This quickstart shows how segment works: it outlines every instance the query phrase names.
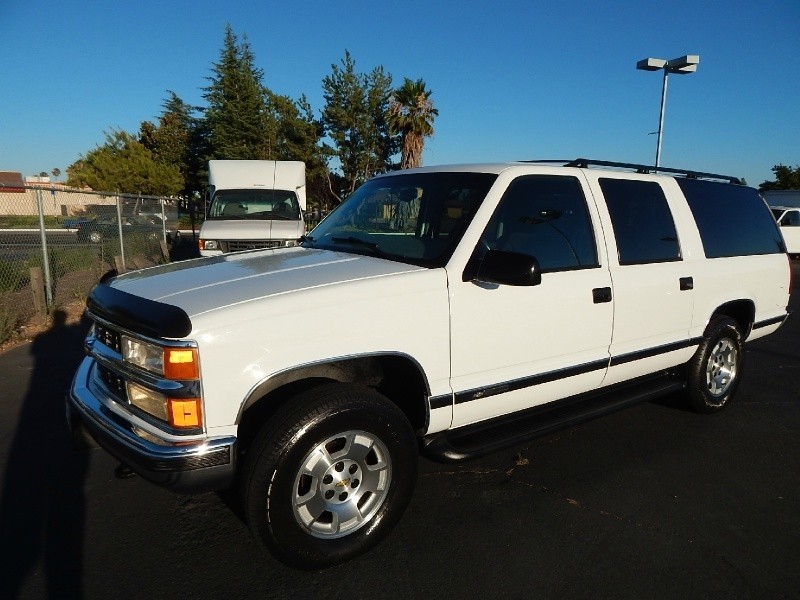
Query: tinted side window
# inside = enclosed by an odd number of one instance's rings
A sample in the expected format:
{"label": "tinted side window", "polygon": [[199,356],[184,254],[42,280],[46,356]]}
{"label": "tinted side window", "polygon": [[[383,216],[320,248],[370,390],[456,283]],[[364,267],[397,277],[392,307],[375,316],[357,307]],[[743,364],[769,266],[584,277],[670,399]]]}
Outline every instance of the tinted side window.
{"label": "tinted side window", "polygon": [[619,179],[601,178],[599,183],[605,197],[615,234],[620,264],[627,265],[673,261],[682,259],[674,221],[661,186],[654,182]]}
{"label": "tinted side window", "polygon": [[706,257],[710,258],[777,253],[785,252],[782,236],[768,207],[755,189],[736,185],[693,179],[676,179],[687,199],[700,233]]}
{"label": "tinted side window", "polygon": [[571,176],[520,176],[509,185],[485,231],[479,248],[494,248],[527,254],[536,258],[543,272],[592,267],[598,266],[595,241],[584,195],[578,180]]}

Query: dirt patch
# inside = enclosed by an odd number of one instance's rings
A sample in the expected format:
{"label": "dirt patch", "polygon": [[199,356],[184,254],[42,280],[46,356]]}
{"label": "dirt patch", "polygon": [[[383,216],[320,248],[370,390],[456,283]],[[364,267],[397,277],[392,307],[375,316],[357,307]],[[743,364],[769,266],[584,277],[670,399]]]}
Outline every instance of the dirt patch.
{"label": "dirt patch", "polygon": [[57,307],[52,314],[44,318],[37,316],[29,318],[22,324],[17,326],[9,339],[0,344],[0,356],[12,349],[30,342],[38,335],[50,328],[56,316],[60,321],[63,313],[64,320],[63,325],[71,325],[79,323],[85,311],[85,299],[75,299]]}

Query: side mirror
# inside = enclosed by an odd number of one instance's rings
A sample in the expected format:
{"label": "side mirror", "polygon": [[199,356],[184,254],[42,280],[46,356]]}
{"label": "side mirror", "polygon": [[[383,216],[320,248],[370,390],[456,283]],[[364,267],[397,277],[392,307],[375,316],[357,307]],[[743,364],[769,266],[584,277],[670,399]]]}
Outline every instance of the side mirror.
{"label": "side mirror", "polygon": [[503,285],[520,286],[533,286],[541,284],[541,271],[537,260],[532,256],[515,252],[491,249],[485,255],[479,266],[478,271],[474,279],[481,282]]}

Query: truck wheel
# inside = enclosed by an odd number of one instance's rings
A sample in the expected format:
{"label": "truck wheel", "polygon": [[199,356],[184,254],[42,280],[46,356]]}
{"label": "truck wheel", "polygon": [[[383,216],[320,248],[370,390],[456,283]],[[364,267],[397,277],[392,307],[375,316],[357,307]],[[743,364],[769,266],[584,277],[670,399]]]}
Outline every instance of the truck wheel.
{"label": "truck wheel", "polygon": [[96,243],[100,243],[102,241],[103,237],[102,233],[98,231],[93,231],[89,233],[88,237],[89,241],[96,244]]}
{"label": "truck wheel", "polygon": [[414,430],[398,407],[373,390],[355,385],[329,384],[303,392],[263,426],[246,458],[242,489],[245,517],[257,540],[279,560],[300,569],[319,569],[339,563],[364,552],[379,542],[399,520],[411,497],[416,479],[417,451]]}
{"label": "truck wheel", "polygon": [[720,410],[728,404],[738,386],[744,357],[742,339],[738,324],[733,319],[722,316],[714,319],[708,326],[702,342],[689,365],[689,385],[688,390],[692,408],[701,413],[712,413]]}

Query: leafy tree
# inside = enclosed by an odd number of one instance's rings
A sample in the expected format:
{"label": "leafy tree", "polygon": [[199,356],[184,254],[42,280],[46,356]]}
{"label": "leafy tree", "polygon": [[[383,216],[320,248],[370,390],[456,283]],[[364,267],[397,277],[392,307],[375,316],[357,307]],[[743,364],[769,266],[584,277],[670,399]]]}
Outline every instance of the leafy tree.
{"label": "leafy tree", "polygon": [[778,190],[796,190],[800,189],[800,166],[793,169],[782,164],[774,165],[772,169],[775,176],[775,181],[765,181],[758,186],[761,191]]}
{"label": "leafy tree", "polygon": [[58,168],[53,168],[51,172],[54,178],[57,179],[61,174],[61,170]]}
{"label": "leafy tree", "polygon": [[208,78],[210,85],[204,89],[204,97],[208,104],[205,110],[205,126],[207,130],[210,154],[207,158],[228,159],[268,159],[274,152],[276,125],[267,109],[265,98],[265,90],[262,84],[263,71],[255,66],[254,57],[246,38],[240,43],[229,24],[227,26],[219,62],[214,63],[212,76]]}
{"label": "leafy tree", "polygon": [[398,139],[390,133],[386,117],[392,92],[391,87],[392,76],[385,73],[383,67],[375,67],[370,74],[356,73],[355,61],[347,50],[340,65],[332,64],[332,73],[323,79],[323,88],[326,105],[323,110],[322,119],[327,134],[333,142],[332,154],[337,158],[343,175],[341,189],[330,189],[337,197],[351,193],[359,184],[376,174],[391,169],[391,156],[396,153]]}
{"label": "leafy tree", "polygon": [[401,169],[417,167],[422,166],[422,155],[425,138],[434,135],[433,122],[438,113],[430,98],[432,92],[426,89],[423,79],[411,80],[405,77],[403,85],[394,91],[388,113],[388,121],[391,132],[401,134]]}
{"label": "leafy tree", "polygon": [[106,134],[106,143],[90,151],[67,169],[68,177],[67,185],[78,187],[87,187],[96,190],[153,195],[177,196],[182,186],[182,180],[179,168],[175,165],[168,165],[157,160],[152,151],[148,150],[140,141],[130,134],[122,131],[115,131]]}

